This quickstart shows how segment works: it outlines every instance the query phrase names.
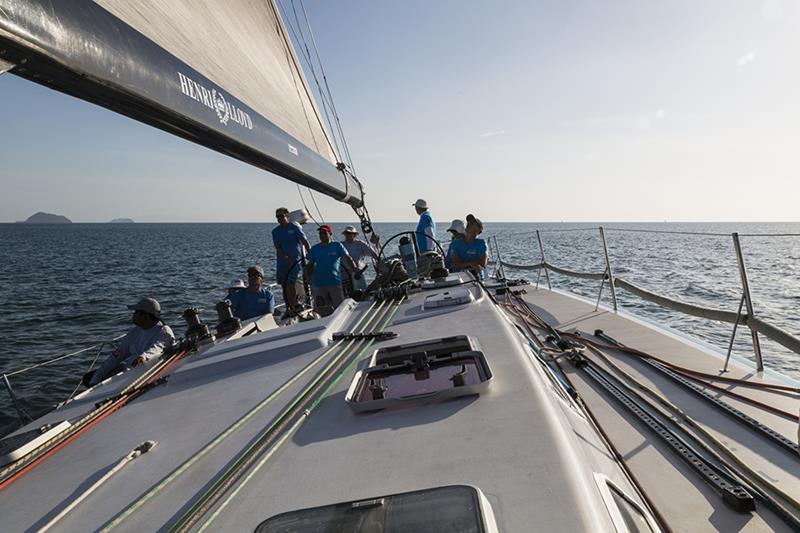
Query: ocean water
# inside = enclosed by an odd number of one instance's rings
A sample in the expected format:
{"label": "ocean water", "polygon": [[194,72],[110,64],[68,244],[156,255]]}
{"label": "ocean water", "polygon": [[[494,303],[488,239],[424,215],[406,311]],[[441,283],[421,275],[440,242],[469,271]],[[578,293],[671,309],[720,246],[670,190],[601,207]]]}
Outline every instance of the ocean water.
{"label": "ocean water", "polygon": [[[113,338],[130,327],[130,313],[125,306],[147,295],[160,300],[164,320],[180,335],[184,329],[180,315],[186,307],[201,307],[201,317],[212,325],[215,321],[214,304],[224,296],[223,285],[232,277],[245,278],[246,267],[260,263],[272,280],[275,260],[268,224],[138,224],[0,225],[3,259],[0,263],[0,372],[6,373]],[[614,274],[655,292],[683,301],[736,312],[742,292],[731,233],[800,233],[800,223],[664,224],[608,224],[606,234],[610,260]],[[800,336],[800,237],[745,236],[741,238],[756,314],[794,334]],[[541,260],[535,230],[540,230],[548,262],[572,270],[600,272],[606,265],[597,224],[487,223],[483,237],[497,236],[501,257],[508,262],[527,265]],[[97,352],[92,351],[9,378],[22,406],[35,415],[70,395]],[[620,308],[673,328],[726,350],[733,326],[682,315],[618,291]],[[800,356],[762,337],[764,365],[800,379]],[[595,300],[600,282],[579,280],[550,273],[552,285]],[[14,427],[17,415],[5,390],[0,390],[0,434]],[[753,359],[748,329],[740,327],[733,351],[740,356]],[[413,224],[376,224],[377,231],[385,238],[410,228]],[[721,233],[725,236],[624,232],[634,228],[662,231]],[[507,270],[507,275],[536,281],[536,272]],[[440,239],[445,242],[446,221],[440,221]],[[603,303],[610,305],[608,285],[603,290]],[[387,247],[387,253],[396,253],[397,239]],[[346,224],[333,224],[337,234]]]}

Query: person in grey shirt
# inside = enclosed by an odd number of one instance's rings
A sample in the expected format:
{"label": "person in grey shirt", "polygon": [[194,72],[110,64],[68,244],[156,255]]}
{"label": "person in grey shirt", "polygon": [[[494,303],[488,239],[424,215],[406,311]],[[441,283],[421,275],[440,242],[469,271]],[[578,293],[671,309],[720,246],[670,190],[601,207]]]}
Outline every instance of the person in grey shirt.
{"label": "person in grey shirt", "polygon": [[127,333],[116,348],[99,369],[88,373],[83,378],[83,382],[87,387],[91,387],[117,372],[119,367],[130,367],[142,364],[161,355],[166,348],[172,345],[175,337],[170,327],[160,322],[160,305],[154,298],[144,298],[134,305],[128,305],[128,308],[134,311],[132,320],[135,325]]}
{"label": "person in grey shirt", "polygon": [[358,276],[355,276],[356,272],[350,272],[343,261],[341,266],[343,279],[350,279],[350,290],[365,290],[367,286],[363,273],[369,265],[368,258],[372,258],[374,262],[378,260],[378,254],[364,241],[357,239],[358,231],[352,226],[347,226],[342,233],[346,239],[342,244],[350,255],[357,268]]}

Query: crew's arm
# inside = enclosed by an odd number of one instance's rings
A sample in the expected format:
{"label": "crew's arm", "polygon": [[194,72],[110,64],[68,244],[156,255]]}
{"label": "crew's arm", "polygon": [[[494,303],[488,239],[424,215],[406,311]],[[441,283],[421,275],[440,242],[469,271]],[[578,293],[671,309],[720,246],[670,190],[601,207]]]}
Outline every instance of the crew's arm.
{"label": "crew's arm", "polygon": [[153,358],[161,355],[167,347],[169,347],[175,341],[170,329],[162,328],[158,336],[155,338],[153,343],[137,356],[133,362],[133,366],[143,363]]}
{"label": "crew's arm", "polygon": [[452,256],[452,263],[456,268],[463,269],[471,268],[476,269],[480,272],[485,267],[487,260],[486,254],[475,260],[469,261],[463,261],[456,251],[453,251]]}
{"label": "crew's arm", "polygon": [[268,311],[266,311],[270,314],[274,314],[275,308],[275,299],[274,295],[271,290],[267,290],[267,303]]}
{"label": "crew's arm", "polygon": [[129,348],[130,344],[131,330],[123,338],[107,359],[103,363],[98,370],[95,371],[90,381],[90,386],[93,386],[112,374],[119,364],[130,356]]}
{"label": "crew's arm", "polygon": [[354,273],[356,277],[356,279],[360,279],[361,275],[361,271],[360,271],[352,258],[349,254],[345,254],[344,258],[346,265],[350,271]]}
{"label": "crew's arm", "polygon": [[435,250],[435,245],[433,231],[433,225],[429,222],[424,229],[424,233],[426,236],[430,241],[429,245],[431,249]]}
{"label": "crew's arm", "polygon": [[286,263],[289,264],[291,263],[290,258],[283,250],[281,246],[276,242],[275,245],[276,253],[278,257]]}

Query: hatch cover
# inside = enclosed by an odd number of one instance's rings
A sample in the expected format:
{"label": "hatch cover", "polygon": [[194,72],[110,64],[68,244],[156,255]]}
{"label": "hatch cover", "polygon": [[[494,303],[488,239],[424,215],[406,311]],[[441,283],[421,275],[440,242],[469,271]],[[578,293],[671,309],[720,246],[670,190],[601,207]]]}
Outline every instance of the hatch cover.
{"label": "hatch cover", "polygon": [[424,300],[423,309],[430,309],[456,305],[467,304],[473,302],[475,298],[471,290],[464,288],[457,288],[429,296]]}

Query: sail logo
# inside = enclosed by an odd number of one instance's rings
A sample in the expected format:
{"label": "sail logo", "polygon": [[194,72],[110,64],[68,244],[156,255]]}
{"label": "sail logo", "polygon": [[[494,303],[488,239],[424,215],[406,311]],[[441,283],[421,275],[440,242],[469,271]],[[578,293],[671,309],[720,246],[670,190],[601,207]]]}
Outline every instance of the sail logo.
{"label": "sail logo", "polygon": [[237,107],[226,99],[223,93],[214,89],[208,89],[203,86],[182,73],[178,72],[179,79],[181,87],[181,92],[186,96],[204,105],[215,112],[221,124],[227,126],[229,122],[233,122],[247,129],[252,130],[253,126],[252,120],[248,113]]}

